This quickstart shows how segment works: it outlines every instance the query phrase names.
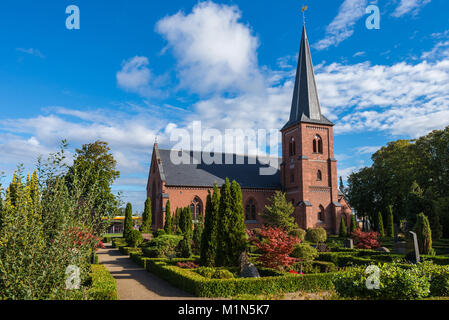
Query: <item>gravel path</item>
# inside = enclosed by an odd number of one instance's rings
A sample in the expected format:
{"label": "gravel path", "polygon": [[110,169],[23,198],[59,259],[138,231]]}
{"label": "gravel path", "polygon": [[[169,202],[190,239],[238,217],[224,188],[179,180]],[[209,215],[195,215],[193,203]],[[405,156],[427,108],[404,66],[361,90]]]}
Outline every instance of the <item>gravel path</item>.
{"label": "gravel path", "polygon": [[147,271],[119,252],[119,250],[107,245],[105,249],[99,249],[97,252],[99,259],[99,263],[103,264],[110,272],[117,281],[118,299],[121,300],[197,300],[201,299],[172,286],[168,283]]}

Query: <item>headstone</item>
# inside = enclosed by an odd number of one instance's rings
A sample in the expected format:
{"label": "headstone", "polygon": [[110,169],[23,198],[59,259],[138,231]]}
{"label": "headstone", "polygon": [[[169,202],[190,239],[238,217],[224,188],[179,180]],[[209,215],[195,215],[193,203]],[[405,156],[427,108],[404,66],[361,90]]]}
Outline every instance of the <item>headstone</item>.
{"label": "headstone", "polygon": [[379,247],[381,248],[374,249],[379,252],[390,253],[390,250],[388,248],[384,247]]}
{"label": "headstone", "polygon": [[353,239],[345,239],[344,242],[344,247],[349,249],[353,249],[354,248]]}
{"label": "headstone", "polygon": [[249,262],[249,258],[246,252],[243,252],[240,256],[239,260],[240,262],[240,276],[243,278],[260,278],[260,275],[255,265]]}
{"label": "headstone", "polygon": [[418,242],[416,233],[409,231],[407,242],[407,245],[406,260],[416,264],[420,262],[420,258]]}
{"label": "headstone", "polygon": [[401,254],[405,255],[407,252],[407,242],[403,241],[399,241],[394,244],[394,252],[397,254]]}

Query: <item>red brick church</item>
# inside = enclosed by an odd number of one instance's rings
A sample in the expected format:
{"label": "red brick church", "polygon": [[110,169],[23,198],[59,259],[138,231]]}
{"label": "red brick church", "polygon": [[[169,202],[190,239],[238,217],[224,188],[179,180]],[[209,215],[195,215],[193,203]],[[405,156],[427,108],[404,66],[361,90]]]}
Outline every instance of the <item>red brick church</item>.
{"label": "red brick church", "polygon": [[[200,212],[204,213],[208,190],[212,190],[215,181],[220,187],[226,178],[237,181],[241,185],[242,189],[246,223],[249,228],[259,227],[263,222],[258,214],[263,211],[270,197],[278,190],[284,191],[287,199],[295,205],[294,216],[299,227],[304,229],[318,227],[322,227],[332,234],[338,233],[341,217],[345,219],[347,226],[349,226],[352,212],[343,194],[339,191],[337,181],[337,161],[334,157],[333,134],[333,123],[322,115],[317,90],[307,34],[304,26],[303,28],[290,119],[282,129],[282,159],[275,175],[263,176],[259,174],[259,169],[265,165],[246,155],[244,164],[216,164],[208,165],[203,162],[201,156],[191,163],[200,163],[175,165],[170,159],[170,150],[159,149],[157,142],[154,146],[146,194],[151,198],[154,229],[162,228],[165,220],[165,206],[169,199],[172,211],[179,207],[190,207],[195,221]],[[195,158],[197,153],[190,151],[190,157]],[[223,158],[236,155],[220,154]]]}

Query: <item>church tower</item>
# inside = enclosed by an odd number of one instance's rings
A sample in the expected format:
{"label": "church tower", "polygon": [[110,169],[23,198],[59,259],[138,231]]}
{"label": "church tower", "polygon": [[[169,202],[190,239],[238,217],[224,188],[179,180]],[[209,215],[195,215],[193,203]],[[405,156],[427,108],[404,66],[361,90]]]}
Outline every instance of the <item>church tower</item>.
{"label": "church tower", "polygon": [[337,162],[334,157],[333,142],[333,123],[321,114],[321,110],[307,35],[305,26],[303,26],[291,111],[289,120],[282,130],[282,154],[281,175],[283,190],[286,194],[286,198],[295,206],[294,216],[299,226],[304,229],[319,227],[325,228],[328,233],[338,233],[342,205],[338,202],[337,167]]}

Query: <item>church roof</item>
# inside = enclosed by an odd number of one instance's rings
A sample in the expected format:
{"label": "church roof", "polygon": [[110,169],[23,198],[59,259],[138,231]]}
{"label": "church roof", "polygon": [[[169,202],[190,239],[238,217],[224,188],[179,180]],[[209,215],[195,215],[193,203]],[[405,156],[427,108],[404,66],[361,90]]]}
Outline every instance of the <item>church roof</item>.
{"label": "church roof", "polygon": [[[281,162],[281,158],[277,158],[277,164],[274,175],[260,175],[260,168],[269,168],[268,164],[263,164],[255,157],[245,156],[241,156],[244,160],[244,164],[237,164],[236,155],[219,153],[216,157],[222,159],[222,164],[206,164],[198,152],[184,151],[190,158],[189,164],[174,164],[170,159],[171,150],[158,149],[160,157],[161,163],[160,165],[163,169],[166,186],[207,187],[213,187],[215,182],[220,186],[224,183],[225,179],[236,180],[242,188],[255,189],[281,189],[281,182],[279,166]],[[232,164],[225,164],[227,157],[233,159]]]}
{"label": "church roof", "polygon": [[296,76],[290,118],[288,122],[283,129],[285,129],[300,122],[314,123],[328,125],[333,125],[332,122],[322,115],[313,67],[309,44],[305,27],[303,26]]}

